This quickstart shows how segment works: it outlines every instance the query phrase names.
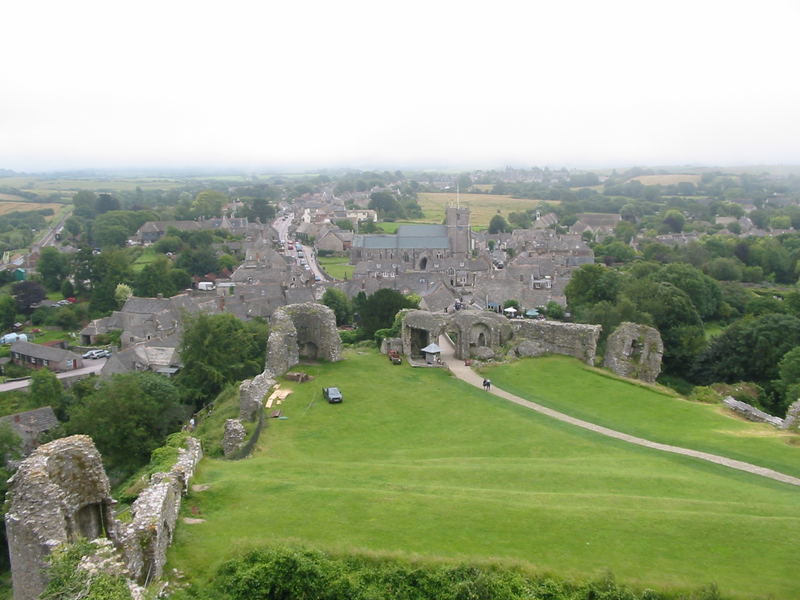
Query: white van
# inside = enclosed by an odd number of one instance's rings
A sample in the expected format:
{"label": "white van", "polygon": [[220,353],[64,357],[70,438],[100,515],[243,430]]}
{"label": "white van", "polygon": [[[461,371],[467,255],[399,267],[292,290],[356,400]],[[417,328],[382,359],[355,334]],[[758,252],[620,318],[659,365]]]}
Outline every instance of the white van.
{"label": "white van", "polygon": [[198,290],[206,291],[210,291],[214,290],[216,286],[213,282],[199,282],[197,285]]}

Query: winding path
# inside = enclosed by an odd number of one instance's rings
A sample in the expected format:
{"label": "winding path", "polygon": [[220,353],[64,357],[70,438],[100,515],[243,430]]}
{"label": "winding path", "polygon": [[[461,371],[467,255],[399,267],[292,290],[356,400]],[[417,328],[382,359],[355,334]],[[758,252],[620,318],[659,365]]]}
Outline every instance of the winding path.
{"label": "winding path", "polygon": [[[493,386],[490,393],[524,407],[561,421],[613,438],[637,445],[662,451],[692,457],[793,485],[800,486],[800,479],[771,469],[713,454],[651,441],[581,420],[512,394]],[[483,378],[455,357],[455,350],[448,337],[442,335],[437,343],[442,349],[442,359],[453,374],[460,379],[472,385],[482,388]]]}

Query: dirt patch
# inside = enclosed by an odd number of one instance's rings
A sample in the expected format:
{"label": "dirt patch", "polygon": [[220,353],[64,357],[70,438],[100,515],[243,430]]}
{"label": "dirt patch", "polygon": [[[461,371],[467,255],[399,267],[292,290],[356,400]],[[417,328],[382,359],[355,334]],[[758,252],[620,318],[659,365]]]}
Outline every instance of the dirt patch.
{"label": "dirt patch", "polygon": [[187,524],[197,524],[204,523],[206,519],[193,518],[187,517],[183,517],[182,521]]}
{"label": "dirt patch", "polygon": [[199,492],[206,491],[211,488],[210,484],[197,484],[191,486],[191,490],[194,492]]}

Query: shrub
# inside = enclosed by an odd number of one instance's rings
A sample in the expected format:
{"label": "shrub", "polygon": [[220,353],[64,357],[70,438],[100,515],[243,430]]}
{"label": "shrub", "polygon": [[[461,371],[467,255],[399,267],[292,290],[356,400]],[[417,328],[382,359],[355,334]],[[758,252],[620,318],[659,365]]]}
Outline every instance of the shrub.
{"label": "shrub", "polygon": [[721,403],[723,398],[721,394],[712,388],[707,386],[695,386],[687,398],[692,401],[712,404]]}

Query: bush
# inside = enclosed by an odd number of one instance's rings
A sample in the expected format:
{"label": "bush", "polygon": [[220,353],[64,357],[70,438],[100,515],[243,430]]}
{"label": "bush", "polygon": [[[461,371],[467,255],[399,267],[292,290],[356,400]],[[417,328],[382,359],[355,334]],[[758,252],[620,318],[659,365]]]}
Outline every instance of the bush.
{"label": "bush", "polygon": [[[569,582],[551,576],[531,575],[518,569],[460,563],[441,564],[351,555],[338,556],[304,548],[270,547],[250,551],[223,564],[218,570],[207,589],[194,588],[175,597],[208,598],[223,600],[279,600],[288,599],[345,600],[368,600],[379,598],[390,600],[418,600],[434,598],[438,600],[519,600],[537,598],[552,600],[664,600],[677,597],[671,592],[661,593],[650,590],[632,590],[618,584],[610,572],[594,581]],[[720,594],[713,584],[682,597],[694,600],[720,600]]]}
{"label": "bush", "polygon": [[722,403],[723,396],[712,388],[707,386],[695,386],[688,397],[689,400],[697,402],[713,404]]}
{"label": "bush", "polygon": [[359,330],[339,330],[340,338],[343,344],[354,344],[360,341],[360,335]]}

